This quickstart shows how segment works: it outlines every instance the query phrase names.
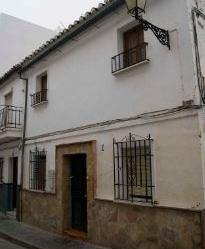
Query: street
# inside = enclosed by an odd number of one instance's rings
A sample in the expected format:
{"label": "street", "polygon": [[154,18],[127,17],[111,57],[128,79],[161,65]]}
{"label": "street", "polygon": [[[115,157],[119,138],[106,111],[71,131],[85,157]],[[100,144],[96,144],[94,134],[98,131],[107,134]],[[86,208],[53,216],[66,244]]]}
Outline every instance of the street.
{"label": "street", "polygon": [[21,247],[7,241],[2,239],[0,239],[0,249],[26,249],[23,247]]}

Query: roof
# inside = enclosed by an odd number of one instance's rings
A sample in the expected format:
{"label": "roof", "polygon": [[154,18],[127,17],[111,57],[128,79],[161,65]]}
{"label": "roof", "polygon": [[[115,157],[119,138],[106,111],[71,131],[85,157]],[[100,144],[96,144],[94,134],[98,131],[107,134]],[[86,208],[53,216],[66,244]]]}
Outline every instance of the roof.
{"label": "roof", "polygon": [[14,74],[22,72],[29,68],[32,65],[40,60],[46,56],[51,52],[68,41],[72,39],[77,35],[84,31],[91,26],[96,22],[110,13],[116,9],[123,4],[124,4],[124,0],[105,0],[104,3],[100,3],[97,8],[92,8],[91,11],[87,12],[77,20],[44,44],[36,50],[33,53],[26,57],[19,63],[15,65],[1,77],[0,78],[0,82],[1,84]]}

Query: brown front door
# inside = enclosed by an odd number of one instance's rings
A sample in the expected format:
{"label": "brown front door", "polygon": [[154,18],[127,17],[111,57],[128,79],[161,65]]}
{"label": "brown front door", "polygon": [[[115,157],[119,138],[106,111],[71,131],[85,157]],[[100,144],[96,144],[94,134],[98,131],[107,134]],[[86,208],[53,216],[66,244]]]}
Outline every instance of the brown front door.
{"label": "brown front door", "polygon": [[79,154],[71,156],[71,187],[72,215],[71,226],[72,224],[72,229],[78,230],[80,231],[87,232],[87,184],[86,163],[86,154]]}

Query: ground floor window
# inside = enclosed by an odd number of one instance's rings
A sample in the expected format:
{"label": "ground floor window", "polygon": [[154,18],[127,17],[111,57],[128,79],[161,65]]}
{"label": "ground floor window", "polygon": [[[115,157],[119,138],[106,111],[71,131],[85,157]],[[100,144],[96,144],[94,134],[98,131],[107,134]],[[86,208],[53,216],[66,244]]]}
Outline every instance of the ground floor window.
{"label": "ground floor window", "polygon": [[3,183],[3,166],[4,162],[3,158],[0,158],[0,184]]}
{"label": "ground floor window", "polygon": [[131,134],[127,137],[126,137],[120,141],[113,140],[114,167],[114,184],[115,200],[124,200],[134,202],[140,202],[138,201],[147,202],[152,202],[153,192],[152,167],[152,143],[153,141],[149,135],[147,138],[140,139],[136,139],[136,136]]}
{"label": "ground floor window", "polygon": [[46,154],[45,150],[43,150],[41,151],[36,148],[34,151],[30,151],[30,161],[29,180],[29,189],[34,190],[45,191],[46,183]]}

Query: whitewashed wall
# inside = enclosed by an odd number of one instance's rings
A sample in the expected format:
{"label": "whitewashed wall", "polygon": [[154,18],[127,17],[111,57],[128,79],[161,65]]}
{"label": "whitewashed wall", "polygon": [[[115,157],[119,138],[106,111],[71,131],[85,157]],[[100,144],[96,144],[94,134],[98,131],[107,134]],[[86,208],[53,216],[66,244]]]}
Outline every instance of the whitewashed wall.
{"label": "whitewashed wall", "polygon": [[[25,74],[29,77],[29,94],[36,92],[36,77],[44,71],[48,71],[48,103],[32,108],[28,102],[27,138],[44,134],[45,137],[27,141],[25,159],[25,166],[24,187],[28,188],[29,152],[37,146],[47,151],[47,171],[55,168],[55,145],[93,140],[97,140],[97,198],[113,200],[113,165],[112,138],[121,138],[131,132],[145,137],[150,133],[154,139],[154,171],[155,193],[154,198],[160,206],[167,206],[181,208],[197,209],[204,208],[203,181],[200,139],[200,132],[197,112],[189,112],[170,117],[163,120],[135,121],[78,132],[46,137],[46,133],[64,130],[98,122],[129,117],[148,112],[181,106],[183,101],[192,100],[198,103],[197,85],[195,75],[192,38],[191,33],[191,20],[187,2],[175,0],[148,1],[148,8],[145,16],[149,21],[170,31],[171,51],[162,46],[150,31],[145,33],[145,41],[149,43],[148,48],[148,57],[151,62],[114,76],[111,73],[111,57],[121,52],[119,38],[121,30],[134,21],[128,16],[125,8],[119,10],[105,19],[100,21],[97,25],[78,37],[73,41],[62,47],[46,58],[42,62],[35,65]],[[105,151],[101,151],[104,144]]]}
{"label": "whitewashed wall", "polygon": [[[47,153],[47,177],[49,170],[60,166],[55,158],[56,154],[56,146],[63,144],[69,144],[97,140],[97,198],[104,199],[113,200],[114,196],[114,178],[113,174],[114,170],[113,159],[113,138],[120,140],[130,132],[146,137],[149,131],[154,140],[153,145],[153,182],[155,186],[154,193],[154,199],[159,206],[183,208],[194,209],[199,209],[204,208],[203,186],[203,182],[201,162],[201,151],[199,135],[200,133],[197,112],[187,113],[183,114],[179,114],[166,118],[161,119],[145,120],[128,122],[102,127],[55,136],[47,137],[43,139],[38,139],[34,141],[28,141],[26,147],[24,187],[28,189],[29,179],[29,151],[34,150],[36,146],[40,149],[44,149]],[[47,190],[49,191],[48,185]]]}
{"label": "whitewashed wall", "polygon": [[48,104],[34,108],[30,107],[30,102],[29,100],[27,137],[29,137],[53,131],[65,129],[97,122],[131,116],[143,113],[182,105],[183,100],[196,99],[196,85],[194,73],[191,37],[189,27],[187,8],[186,2],[174,0],[172,1],[167,0],[161,1],[150,2],[145,17],[153,23],[169,30],[171,41],[171,51],[162,46],[154,36],[151,31],[145,32],[145,41],[149,42],[148,49],[148,56],[150,63],[135,68],[115,76],[111,75],[111,57],[119,53],[118,46],[118,31],[133,20],[127,15],[127,11],[123,9],[111,15],[96,25],[100,28],[94,27],[77,38],[77,41],[69,43],[55,52],[28,72],[29,80],[29,94],[36,92],[36,76],[44,71],[48,71]]}
{"label": "whitewashed wall", "polygon": [[5,105],[5,95],[6,95],[11,92],[13,93],[12,100],[12,104],[13,106],[22,107],[23,109],[25,102],[25,82],[20,79],[17,76],[12,79],[8,81],[7,80],[4,84],[0,85],[0,105]]}

